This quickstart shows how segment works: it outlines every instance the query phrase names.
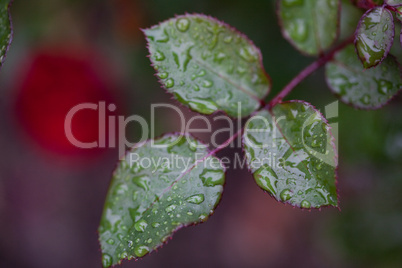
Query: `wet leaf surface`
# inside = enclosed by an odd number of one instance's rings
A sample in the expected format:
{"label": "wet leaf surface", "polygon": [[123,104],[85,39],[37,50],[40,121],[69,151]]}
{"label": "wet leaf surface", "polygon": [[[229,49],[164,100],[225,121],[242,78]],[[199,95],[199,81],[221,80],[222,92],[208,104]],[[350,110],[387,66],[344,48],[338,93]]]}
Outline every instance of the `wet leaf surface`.
{"label": "wet leaf surface", "polygon": [[186,226],[206,221],[220,200],[223,189],[225,174],[220,162],[217,158],[209,155],[207,149],[196,147],[204,145],[189,136],[166,135],[156,140],[151,140],[132,150],[120,162],[114,173],[105,204],[99,230],[99,238],[103,255],[102,256],[103,266],[107,267],[119,263],[124,259],[135,259],[140,258],[158,248],[171,237],[176,230]]}
{"label": "wet leaf surface", "polygon": [[204,114],[210,114],[220,110],[225,112],[231,116],[237,116],[239,109],[241,117],[247,116],[260,107],[260,102],[270,90],[271,84],[268,76],[263,69],[261,53],[246,37],[224,23],[210,17],[195,14],[176,17],[144,31],[148,42],[151,61],[163,86],[179,101],[194,111]]}
{"label": "wet leaf surface", "polygon": [[318,208],[324,206],[337,206],[337,196],[335,183],[336,179],[337,156],[334,146],[334,140],[330,132],[330,128],[324,117],[309,104],[299,101],[292,101],[278,104],[271,111],[263,110],[250,118],[246,125],[243,137],[243,144],[248,166],[252,173],[257,184],[265,191],[279,201],[303,208]]}
{"label": "wet leaf surface", "polygon": [[381,64],[375,68],[365,70],[356,55],[353,45],[349,46],[337,53],[332,61],[326,65],[326,74],[327,82],[332,91],[344,102],[358,108],[371,109],[376,109],[386,104],[401,88],[400,68],[394,57],[390,56],[385,59]]}
{"label": "wet leaf surface", "polygon": [[392,13],[384,7],[376,7],[366,12],[362,17],[357,28],[355,43],[357,53],[364,67],[367,68],[373,67],[379,64],[386,58],[393,43],[395,31],[394,30],[394,25]]}
{"label": "wet leaf surface", "polygon": [[280,0],[278,3],[278,13],[280,20],[284,37],[290,41],[300,51],[310,55],[319,55],[329,48],[337,38],[340,12],[340,0]]}

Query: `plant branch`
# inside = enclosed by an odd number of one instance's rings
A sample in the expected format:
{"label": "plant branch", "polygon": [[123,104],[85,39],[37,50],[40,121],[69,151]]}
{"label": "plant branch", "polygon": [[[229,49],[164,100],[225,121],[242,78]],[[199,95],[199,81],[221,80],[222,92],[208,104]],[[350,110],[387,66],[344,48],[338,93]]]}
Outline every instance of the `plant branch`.
{"label": "plant branch", "polygon": [[336,53],[338,51],[342,49],[349,44],[353,42],[355,36],[351,36],[328,53],[322,56],[318,59],[309,65],[304,69],[285,86],[268,104],[268,108],[271,108],[280,102],[300,83],[307,77],[313,73],[322,66],[332,59]]}
{"label": "plant branch", "polygon": [[213,150],[207,155],[209,156],[214,155],[218,152],[225,148],[243,132],[244,128],[243,126],[242,128],[238,130],[238,132],[234,134],[234,135],[229,138],[219,146]]}
{"label": "plant branch", "polygon": [[[266,108],[266,107],[271,108],[280,102],[301,82],[310,75],[333,58],[336,53],[337,52],[354,41],[354,35],[353,35],[337,46],[328,53],[322,56],[318,59],[309,65],[304,69],[293,79],[270,101],[268,105],[262,106],[259,110]],[[244,127],[242,127],[238,132],[229,138],[219,146],[210,152],[208,156],[214,155],[218,152],[225,148],[234,140],[243,133]]]}
{"label": "plant branch", "polygon": [[402,12],[397,9],[396,7],[390,6],[385,4],[384,7],[391,11],[398,13],[400,15],[402,15]]}

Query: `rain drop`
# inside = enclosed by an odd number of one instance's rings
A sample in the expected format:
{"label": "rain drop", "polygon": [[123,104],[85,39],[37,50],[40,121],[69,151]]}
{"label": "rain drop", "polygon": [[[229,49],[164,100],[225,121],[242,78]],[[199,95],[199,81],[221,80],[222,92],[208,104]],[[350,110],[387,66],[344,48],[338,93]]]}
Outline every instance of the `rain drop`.
{"label": "rain drop", "polygon": [[172,88],[174,85],[174,80],[170,78],[166,80],[165,84],[166,88]]}
{"label": "rain drop", "polygon": [[176,208],[177,207],[173,204],[171,205],[169,205],[169,206],[165,208],[165,211],[169,213],[175,210]]}
{"label": "rain drop", "polygon": [[148,247],[143,245],[138,245],[140,246],[135,247],[134,252],[137,257],[142,257],[148,253],[149,252],[149,248]]}
{"label": "rain drop", "polygon": [[140,220],[137,222],[136,222],[134,226],[136,230],[140,232],[144,232],[146,228],[148,225],[146,221],[142,219]]}
{"label": "rain drop", "polygon": [[276,189],[274,186],[278,178],[276,174],[269,165],[265,165],[260,168],[254,173],[254,178],[257,184],[263,189],[269,192],[274,195],[276,195]]}
{"label": "rain drop", "polygon": [[112,265],[113,260],[111,256],[107,254],[103,254],[102,257],[102,263],[103,267],[108,267]]}
{"label": "rain drop", "polygon": [[378,81],[377,80],[378,88],[378,92],[381,94],[386,95],[392,90],[393,84],[389,81],[382,79]]}
{"label": "rain drop", "polygon": [[218,185],[223,185],[224,181],[224,172],[221,170],[211,170],[205,169],[200,176],[202,180],[204,186],[211,187]]}
{"label": "rain drop", "polygon": [[187,198],[186,201],[189,203],[197,204],[201,204],[204,200],[205,199],[204,194],[197,194],[193,195]]}
{"label": "rain drop", "polygon": [[181,18],[176,21],[176,26],[178,30],[182,32],[186,32],[188,30],[190,25],[190,21],[186,18]]}
{"label": "rain drop", "polygon": [[133,183],[137,185],[139,187],[147,191],[149,190],[150,178],[148,176],[142,175],[144,176],[138,176],[133,178]]}
{"label": "rain drop", "polygon": [[304,208],[308,209],[309,207],[310,209],[311,205],[309,201],[305,200],[304,199],[301,203],[301,207]]}
{"label": "rain drop", "polygon": [[286,201],[288,201],[291,197],[292,195],[290,194],[292,194],[290,190],[288,189],[283,190],[280,194],[280,196],[281,200]]}
{"label": "rain drop", "polygon": [[156,61],[161,61],[165,60],[166,57],[165,56],[162,51],[157,50],[156,52],[155,50],[154,57]]}

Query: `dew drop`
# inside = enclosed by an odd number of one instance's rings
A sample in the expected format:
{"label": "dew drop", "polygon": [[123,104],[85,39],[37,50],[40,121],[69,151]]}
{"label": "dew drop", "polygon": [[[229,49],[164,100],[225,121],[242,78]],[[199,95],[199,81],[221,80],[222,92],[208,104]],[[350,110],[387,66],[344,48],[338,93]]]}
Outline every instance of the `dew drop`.
{"label": "dew drop", "polygon": [[111,256],[107,254],[103,254],[102,257],[102,263],[103,267],[110,267],[112,264],[113,260]]}
{"label": "dew drop", "polygon": [[192,110],[197,111],[203,114],[210,114],[216,111],[218,108],[217,104],[213,101],[209,99],[197,99],[195,98],[188,102],[188,104]]}
{"label": "dew drop", "polygon": [[276,174],[269,165],[265,165],[261,167],[254,173],[254,178],[257,184],[263,189],[269,192],[274,195],[276,195],[276,189],[274,186],[278,178]]}
{"label": "dew drop", "polygon": [[318,140],[313,140],[311,144],[311,146],[317,148],[315,147],[320,147],[320,144]]}
{"label": "dew drop", "polygon": [[201,84],[202,86],[203,87],[208,88],[212,87],[213,83],[212,81],[208,80],[203,80]]}
{"label": "dew drop", "polygon": [[165,60],[166,57],[165,56],[162,51],[157,50],[156,52],[155,50],[154,57],[156,61],[161,61]]}
{"label": "dew drop", "polygon": [[369,96],[371,95],[365,94],[364,93],[363,97],[361,97],[360,101],[364,104],[370,104],[371,97]]}
{"label": "dew drop", "polygon": [[120,254],[120,258],[122,259],[126,259],[128,255],[128,253],[127,252],[123,252]]}
{"label": "dew drop", "polygon": [[291,198],[292,194],[290,190],[288,189],[283,190],[280,194],[280,196],[281,200],[286,201],[287,201]]}
{"label": "dew drop", "polygon": [[165,84],[166,88],[172,88],[174,85],[174,80],[170,78],[166,80]]}
{"label": "dew drop", "polygon": [[136,222],[134,226],[136,230],[140,232],[144,232],[146,228],[148,225],[148,223],[144,220],[143,219],[139,220],[138,222]]}
{"label": "dew drop", "polygon": [[202,180],[204,186],[211,187],[218,185],[223,185],[224,181],[224,172],[221,170],[213,170],[205,169],[200,176]]}
{"label": "dew drop", "polygon": [[295,186],[296,184],[296,180],[292,178],[288,178],[286,181],[286,184],[289,186]]}
{"label": "dew drop", "polygon": [[304,199],[301,203],[301,207],[304,208],[308,209],[309,207],[310,209],[311,205],[309,201],[305,200]]}
{"label": "dew drop", "polygon": [[231,43],[233,39],[233,37],[231,36],[227,36],[222,40],[226,43]]}
{"label": "dew drop", "polygon": [[203,200],[205,199],[204,194],[197,194],[193,195],[187,198],[186,200],[188,203],[199,204],[200,204],[205,201]]}
{"label": "dew drop", "polygon": [[169,213],[175,210],[176,209],[176,205],[172,204],[173,205],[169,205],[169,206],[165,208],[165,211]]}
{"label": "dew drop", "polygon": [[160,72],[157,74],[159,78],[164,79],[166,79],[168,77],[168,73],[166,72]]}
{"label": "dew drop", "polygon": [[138,245],[140,246],[135,247],[134,252],[137,257],[142,257],[148,253],[149,252],[149,248],[148,247],[143,245]]}
{"label": "dew drop", "polygon": [[308,33],[307,26],[305,20],[300,19],[296,19],[290,24],[288,30],[291,37],[291,38],[300,42],[304,42],[307,38],[308,37]]}
{"label": "dew drop", "polygon": [[254,62],[258,60],[258,55],[257,53],[252,47],[248,46],[240,49],[239,52],[240,57],[244,59],[245,61],[250,62]]}
{"label": "dew drop", "polygon": [[206,214],[202,214],[199,216],[199,220],[202,222],[204,222],[208,219],[208,215]]}
{"label": "dew drop", "polygon": [[377,82],[378,88],[378,92],[381,94],[386,95],[391,91],[393,86],[392,82],[382,79],[378,81]]}
{"label": "dew drop", "polygon": [[134,191],[133,194],[133,201],[136,201],[138,197],[139,192],[138,191]]}
{"label": "dew drop", "polygon": [[181,18],[176,21],[176,26],[178,30],[182,32],[186,32],[188,30],[190,25],[190,21],[186,18]]}
{"label": "dew drop", "polygon": [[142,176],[138,176],[133,178],[133,183],[137,185],[139,187],[145,190],[146,191],[150,190],[149,189],[150,182],[150,178],[148,176],[144,175]]}

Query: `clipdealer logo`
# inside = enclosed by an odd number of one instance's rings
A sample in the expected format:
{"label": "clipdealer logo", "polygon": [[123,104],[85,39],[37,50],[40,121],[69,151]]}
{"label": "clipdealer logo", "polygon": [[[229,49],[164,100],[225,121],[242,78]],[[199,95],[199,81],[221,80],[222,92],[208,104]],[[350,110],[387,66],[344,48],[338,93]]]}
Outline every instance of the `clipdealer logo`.
{"label": "clipdealer logo", "polygon": [[[227,132],[230,137],[234,136],[239,129],[242,129],[241,102],[238,103],[238,115],[236,119],[232,119],[225,115],[217,115],[210,117],[199,115],[194,116],[187,120],[181,110],[173,105],[165,103],[151,104],[151,116],[150,123],[139,115],[132,115],[127,117],[113,114],[116,110],[116,105],[112,104],[106,105],[105,101],[98,103],[83,103],[75,106],[67,113],[64,124],[65,135],[70,143],[79,148],[85,149],[98,148],[118,148],[119,156],[125,155],[127,149],[140,146],[152,137],[155,137],[155,123],[156,114],[158,109],[170,109],[176,113],[181,126],[179,133],[207,133],[211,137],[209,143],[205,144],[200,143],[192,144],[192,140],[186,135],[182,136],[195,148],[217,148],[223,146],[218,142],[217,135]],[[91,110],[98,113],[99,135],[97,140],[89,142],[84,142],[77,139],[74,135],[72,128],[74,118],[79,117],[81,112],[85,110]],[[138,163],[145,168],[153,167],[160,168],[161,166],[172,165],[179,169],[184,169],[188,168],[190,164],[187,159],[178,159],[174,157],[163,159],[140,158],[135,152],[128,154],[126,161],[131,165]],[[247,146],[251,146],[257,148],[274,148],[277,146],[276,142],[279,131],[276,129],[277,123],[286,118],[283,117],[275,118],[276,122],[270,125],[267,119],[263,117],[256,116],[250,121],[257,120],[262,120],[266,126],[261,129],[255,129],[251,130],[247,128],[247,132],[255,132],[270,133],[272,136],[272,144],[265,144],[259,145],[255,144],[244,135],[244,141]],[[336,121],[339,113],[338,108],[338,100],[325,106],[323,111],[325,116],[330,122],[331,132],[337,143],[338,139],[338,124]],[[266,149],[266,154],[260,159],[255,159],[250,163],[257,168],[262,165],[276,166],[280,167],[284,165],[285,159],[279,157],[274,153]],[[236,153],[233,160],[223,157],[220,164],[226,168],[231,165],[234,168],[244,168],[246,157],[251,160],[251,156],[246,154],[245,159],[242,154]],[[136,123],[139,127],[141,131],[141,137],[135,142],[130,142],[126,136],[126,128],[131,123]],[[329,156],[325,154],[316,153],[316,157],[328,164],[334,165],[333,159]],[[213,130],[211,121],[224,121],[229,126]],[[232,148],[237,147],[241,147],[241,140],[239,136],[237,139],[233,139],[227,146]],[[151,146],[155,148],[175,145],[179,140],[172,141],[169,145],[154,144],[152,139]],[[302,135],[307,126],[311,123],[312,118],[307,118],[303,124],[301,131]],[[197,122],[202,121],[205,126],[203,129],[191,127]],[[303,145],[307,150],[311,149],[302,139]],[[326,138],[330,139],[330,135]],[[336,142],[336,149],[338,146]]]}

